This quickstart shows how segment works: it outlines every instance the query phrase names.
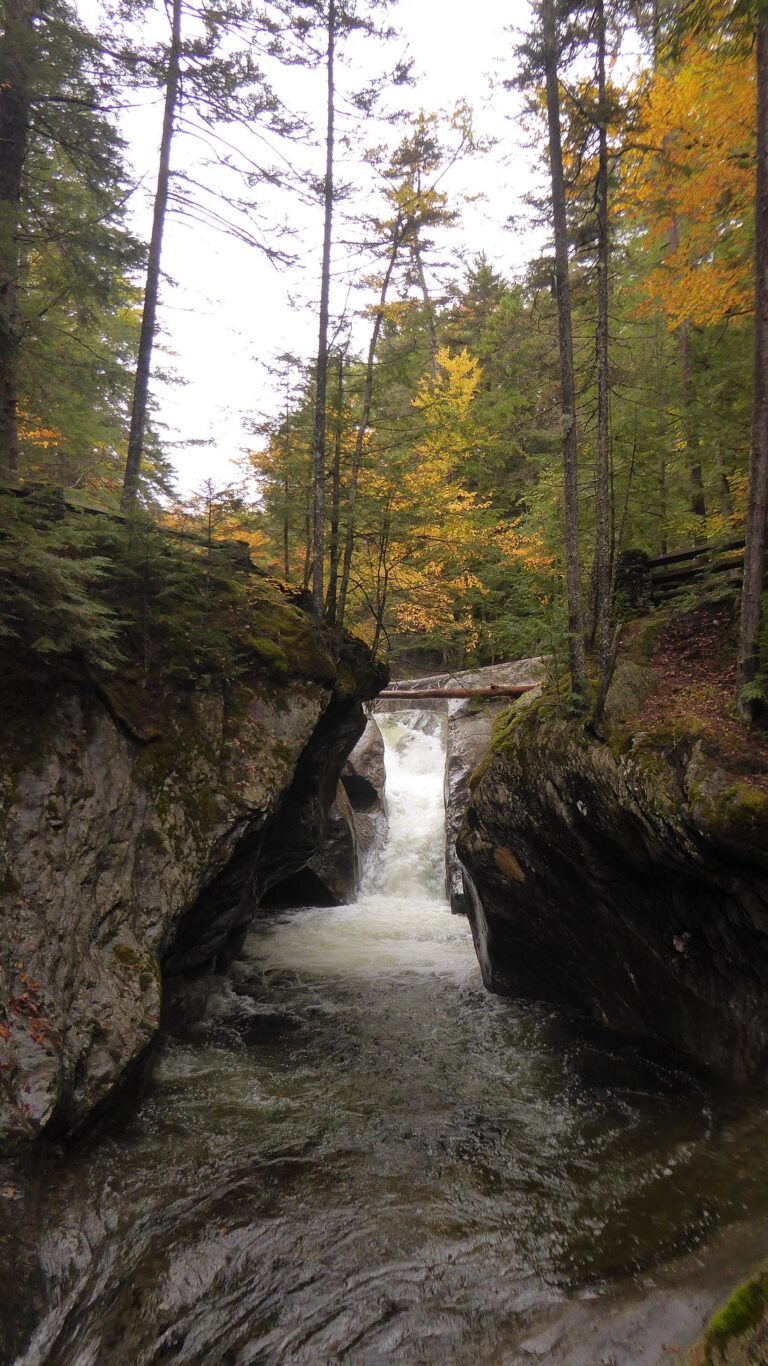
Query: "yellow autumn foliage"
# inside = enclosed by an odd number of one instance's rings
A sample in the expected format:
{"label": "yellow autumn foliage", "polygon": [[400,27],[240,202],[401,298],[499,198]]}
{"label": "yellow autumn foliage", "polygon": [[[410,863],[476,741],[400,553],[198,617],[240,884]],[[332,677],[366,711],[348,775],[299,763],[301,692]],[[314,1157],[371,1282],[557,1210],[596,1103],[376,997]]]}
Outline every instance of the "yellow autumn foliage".
{"label": "yellow autumn foliage", "polygon": [[660,66],[649,80],[640,98],[639,131],[624,188],[625,204],[639,217],[646,250],[654,260],[642,283],[641,315],[649,316],[659,308],[671,330],[688,320],[702,327],[750,310],[752,289],[751,247],[754,180],[755,103],[753,56],[728,48],[721,49],[700,39],[687,42],[679,64]]}

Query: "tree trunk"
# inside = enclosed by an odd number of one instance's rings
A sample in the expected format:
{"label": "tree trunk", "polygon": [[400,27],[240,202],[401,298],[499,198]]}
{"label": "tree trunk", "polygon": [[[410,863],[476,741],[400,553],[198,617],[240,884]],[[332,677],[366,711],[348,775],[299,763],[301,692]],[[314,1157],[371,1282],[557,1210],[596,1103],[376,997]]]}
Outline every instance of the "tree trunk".
{"label": "tree trunk", "polygon": [[21,262],[19,242],[22,176],[27,153],[31,105],[30,90],[30,72],[34,39],[33,8],[29,0],[6,0],[4,29],[0,49],[0,473],[15,475],[19,467],[18,418],[18,383],[19,355],[22,335],[18,285]]}
{"label": "tree trunk", "polygon": [[411,700],[433,698],[457,699],[509,697],[518,698],[540,686],[537,682],[530,681],[512,685],[491,685],[484,687],[432,687],[403,689],[395,687],[387,688],[378,694],[378,699],[396,698],[402,700]]}
{"label": "tree trunk", "polygon": [[313,530],[312,585],[314,609],[318,618],[322,617],[324,592],[324,550],[326,405],[328,374],[328,340],[332,228],[334,193],[334,100],[336,17],[335,0],[329,0],[327,23],[328,44],[327,49],[327,91],[326,166],[324,182],[324,226],[321,271],[318,350],[316,369],[316,389],[313,450]]}
{"label": "tree trunk", "polygon": [[755,701],[741,696],[743,690],[755,679],[759,665],[758,649],[761,599],[765,577],[766,517],[768,510],[768,18],[761,12],[757,25],[756,63],[757,119],[755,229],[754,373],[752,407],[752,428],[749,491],[736,677],[737,703],[745,719],[754,719],[757,709]]}
{"label": "tree trunk", "polygon": [[542,11],[544,26],[546,91],[554,237],[560,371],[566,569],[571,687],[575,696],[585,701],[587,693],[581,596],[581,570],[580,566],[576,411],[566,209],[561,137],[557,39],[554,0],[544,0]]}
{"label": "tree trunk", "polygon": [[283,481],[284,510],[283,511],[283,563],[284,577],[287,582],[290,578],[290,533],[289,510],[289,481],[287,473]]}
{"label": "tree trunk", "polygon": [[720,510],[723,515],[730,518],[734,512],[733,497],[722,450],[718,447],[715,457],[715,462],[720,498]]}
{"label": "tree trunk", "polygon": [[606,25],[604,0],[597,0],[598,132],[597,223],[598,232],[597,257],[598,309],[596,336],[597,402],[596,485],[596,537],[594,574],[595,582],[597,638],[600,679],[604,679],[609,666],[611,649],[610,630],[611,596],[609,421],[608,353],[609,349],[609,249],[607,100],[606,83]]}
{"label": "tree trunk", "polygon": [[304,532],[305,547],[304,554],[304,564],[302,578],[302,584],[304,591],[308,590],[312,579],[313,560],[312,553],[312,522],[310,514],[305,515]]}
{"label": "tree trunk", "polygon": [[[689,335],[690,322],[684,321],[677,330],[677,340],[680,365],[683,405],[683,423],[688,467],[690,508],[693,515],[703,520],[706,516],[706,506],[703,475],[699,451],[699,444],[695,413],[696,399],[690,360]],[[697,531],[694,535],[694,542],[699,543],[704,537],[704,533]]]}
{"label": "tree trunk", "polygon": [[328,623],[332,626],[336,624],[340,541],[340,520],[341,451],[342,447],[343,423],[344,373],[344,355],[340,352],[338,357],[337,380],[337,395],[334,430],[334,454],[332,471],[330,543],[328,584],[325,607],[325,613]]}
{"label": "tree trunk", "polygon": [[389,570],[386,564],[391,521],[388,507],[381,530],[378,549],[378,560],[376,580],[376,588],[377,604],[375,616],[375,628],[370,650],[371,658],[375,658],[383,629],[388,597],[388,590]]}
{"label": "tree trunk", "polygon": [[426,313],[430,352],[430,361],[432,378],[437,379],[437,332],[434,306],[429,291],[420,246],[417,240],[412,249],[412,255],[416,269],[417,277]]}
{"label": "tree trunk", "polygon": [[341,627],[344,623],[354,544],[356,503],[360,468],[365,438],[368,427],[372,402],[376,351],[381,328],[386,300],[400,245],[402,226],[399,219],[395,223],[388,261],[382,283],[368,351],[360,417],[358,423],[351,468],[343,561],[338,603],[337,622]]}
{"label": "tree trunk", "polygon": [[659,457],[657,468],[657,480],[660,509],[660,517],[661,533],[659,554],[666,555],[668,551],[667,529],[667,507],[668,503],[667,492],[667,467],[666,456],[663,452]]}
{"label": "tree trunk", "polygon": [[136,502],[144,447],[152,351],[155,338],[163,236],[169,191],[171,150],[180,83],[182,0],[173,0],[170,43],[166,80],[164,112],[145,291],[132,405],[128,448],[121,502],[123,509],[131,508]]}

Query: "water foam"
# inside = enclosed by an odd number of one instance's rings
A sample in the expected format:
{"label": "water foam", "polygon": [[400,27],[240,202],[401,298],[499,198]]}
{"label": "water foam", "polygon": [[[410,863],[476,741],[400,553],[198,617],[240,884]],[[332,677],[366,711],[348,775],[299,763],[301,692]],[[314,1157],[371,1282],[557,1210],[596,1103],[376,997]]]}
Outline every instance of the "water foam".
{"label": "water foam", "polygon": [[402,712],[379,719],[385,744],[389,833],[386,845],[367,872],[358,902],[330,910],[311,908],[260,926],[249,939],[248,955],[258,957],[266,970],[292,970],[304,975],[369,977],[393,973],[436,973],[462,980],[478,970],[466,921],[451,915],[444,893],[444,857],[445,821],[443,791],[445,752],[442,726],[438,733],[425,733],[420,712]]}

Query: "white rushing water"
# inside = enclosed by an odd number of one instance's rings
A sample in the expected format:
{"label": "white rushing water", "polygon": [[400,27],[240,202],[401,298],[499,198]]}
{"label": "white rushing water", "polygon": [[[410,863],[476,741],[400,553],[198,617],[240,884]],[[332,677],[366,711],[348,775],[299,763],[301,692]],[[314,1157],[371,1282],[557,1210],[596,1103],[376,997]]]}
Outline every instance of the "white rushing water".
{"label": "white rushing water", "polygon": [[[479,971],[466,920],[451,914],[444,893],[445,818],[443,792],[445,746],[440,718],[417,712],[402,712],[377,718],[385,741],[389,830],[387,842],[367,870],[357,903],[333,909],[308,909],[259,928],[250,947],[268,970],[299,970],[303,976],[376,976],[393,972],[436,973],[462,980]],[[425,733],[424,724],[435,723],[436,733]]]}

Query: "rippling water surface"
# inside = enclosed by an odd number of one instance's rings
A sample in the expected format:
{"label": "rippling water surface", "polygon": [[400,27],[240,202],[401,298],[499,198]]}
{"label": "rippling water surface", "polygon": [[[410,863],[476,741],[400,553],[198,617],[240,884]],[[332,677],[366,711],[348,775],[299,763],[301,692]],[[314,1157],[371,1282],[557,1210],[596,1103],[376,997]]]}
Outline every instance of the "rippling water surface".
{"label": "rippling water surface", "polygon": [[156,1363],[505,1363],[540,1362],[634,1366],[667,1358],[676,1333],[690,1333],[726,1281],[768,1248],[764,1109],[716,1097],[672,1060],[652,1056],[557,1014],[490,996],[483,990],[466,922],[451,915],[442,898],[442,741],[403,713],[386,722],[391,837],[356,906],[295,911],[260,923],[227,978],[217,982],[207,1017],[191,1041],[164,1045],[153,1090],[130,1121],[71,1154],[43,1151],[25,1166],[5,1168],[0,1213],[4,1264],[17,1270],[0,1291],[5,1361],[54,1366]]}

